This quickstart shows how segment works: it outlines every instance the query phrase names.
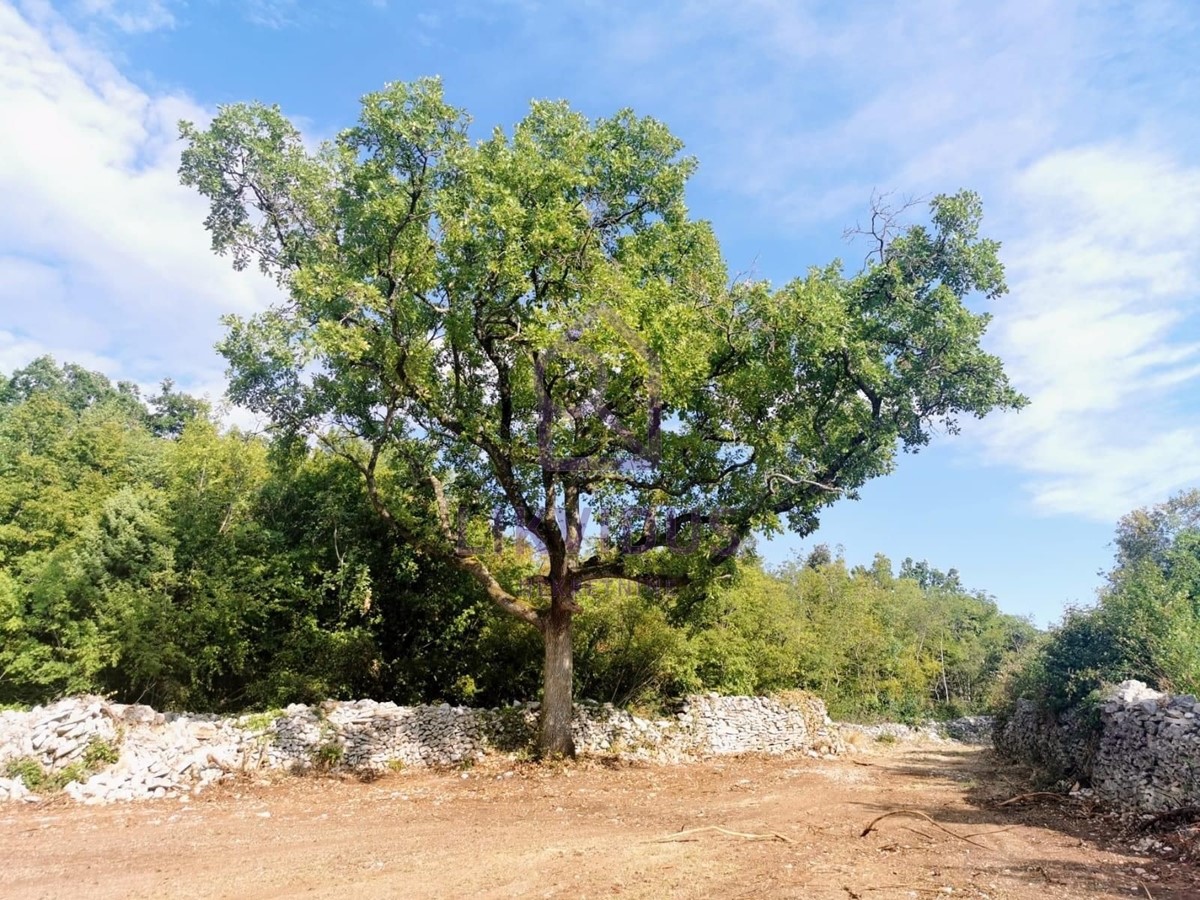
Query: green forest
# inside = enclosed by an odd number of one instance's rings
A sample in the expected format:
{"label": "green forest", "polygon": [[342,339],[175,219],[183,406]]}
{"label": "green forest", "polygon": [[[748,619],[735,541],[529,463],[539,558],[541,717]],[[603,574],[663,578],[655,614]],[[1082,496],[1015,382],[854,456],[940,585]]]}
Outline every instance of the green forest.
{"label": "green forest", "polygon": [[[41,358],[0,382],[0,704],[29,704],[76,692],[98,692],[167,709],[240,710],[336,697],[488,705],[538,696],[542,658],[541,637],[496,607],[472,578],[393,539],[371,507],[361,477],[346,461],[322,449],[219,428],[206,405],[165,385],[154,397],[80,367]],[[880,555],[871,567],[851,567],[821,545],[786,566],[767,570],[748,548],[730,572],[701,590],[665,593],[618,581],[588,586],[574,633],[577,690],[583,698],[656,708],[692,691],[758,694],[802,687],[824,696],[835,715],[856,718],[911,718],[982,710],[997,675],[1036,635],[1028,622],[1000,612],[992,598],[921,562],[891,563]],[[490,521],[471,524],[492,547],[489,560],[514,588],[540,563],[529,544],[493,535]]]}

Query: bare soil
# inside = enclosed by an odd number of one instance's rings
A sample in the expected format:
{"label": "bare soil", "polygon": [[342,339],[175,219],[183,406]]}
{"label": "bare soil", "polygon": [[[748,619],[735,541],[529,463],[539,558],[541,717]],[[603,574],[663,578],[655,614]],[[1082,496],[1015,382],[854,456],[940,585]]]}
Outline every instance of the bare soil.
{"label": "bare soil", "polygon": [[[1115,823],[1045,797],[998,808],[997,803],[1029,789],[1022,772],[1002,764],[989,751],[938,745],[888,749],[830,762],[802,757],[729,759],[677,766],[637,766],[596,761],[545,768],[496,758],[467,771],[397,773],[369,784],[317,776],[241,782],[191,798],[102,807],[77,807],[64,802],[0,809],[0,896],[5,898],[428,897],[780,897],[884,900],[903,897],[1028,898],[1200,898],[1200,871],[1190,865],[1135,854]],[[898,810],[917,811],[881,819],[866,837],[861,832],[875,817]]]}

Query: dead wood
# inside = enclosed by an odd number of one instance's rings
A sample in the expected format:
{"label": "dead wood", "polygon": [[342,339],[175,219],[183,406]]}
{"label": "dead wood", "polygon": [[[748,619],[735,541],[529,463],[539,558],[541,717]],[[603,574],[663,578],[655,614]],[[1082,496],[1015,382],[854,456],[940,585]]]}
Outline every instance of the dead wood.
{"label": "dead wood", "polygon": [[990,849],[983,845],[954,832],[937,822],[926,813],[916,810],[901,809],[882,814],[870,822],[861,833],[860,837],[866,837],[880,821],[895,816],[913,816],[924,820],[947,835],[982,849]]}
{"label": "dead wood", "polygon": [[1066,800],[1067,796],[1056,792],[1038,791],[1019,794],[1004,801],[996,804],[997,808],[1004,807],[1021,802],[1033,799],[1051,798],[1060,801]]}
{"label": "dead wood", "polygon": [[1200,818],[1200,806],[1187,806],[1157,814],[1141,822],[1137,827],[1137,831],[1147,831],[1155,829],[1165,824],[1175,824]]}
{"label": "dead wood", "polygon": [[715,831],[729,836],[738,837],[749,840],[776,840],[791,844],[795,842],[790,838],[777,832],[762,834],[740,832],[724,828],[720,826],[710,825],[680,831],[667,837],[659,839],[655,842],[668,842],[683,839],[687,836],[707,831]]}

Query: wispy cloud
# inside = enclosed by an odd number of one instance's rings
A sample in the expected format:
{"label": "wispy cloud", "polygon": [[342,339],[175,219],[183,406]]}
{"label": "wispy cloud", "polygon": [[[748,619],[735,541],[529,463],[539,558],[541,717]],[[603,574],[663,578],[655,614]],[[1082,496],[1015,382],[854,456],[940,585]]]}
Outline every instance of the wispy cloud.
{"label": "wispy cloud", "polygon": [[103,20],[124,32],[132,34],[148,32],[175,26],[175,17],[164,0],[77,0],[76,9],[86,17],[93,17]]}
{"label": "wispy cloud", "polygon": [[276,294],[266,279],[233,273],[226,262],[207,252],[203,201],[178,185],[178,119],[206,120],[208,112],[182,95],[150,95],[130,82],[47,6],[29,6],[25,14],[0,3],[0,106],[5,112],[5,127],[0,130],[0,193],[5,199],[0,221],[0,328],[5,329],[3,359],[9,368],[47,350],[75,360],[95,359],[112,376],[152,382],[169,373],[184,386],[219,379],[222,366],[209,348],[220,335],[219,313],[258,309]]}
{"label": "wispy cloud", "polygon": [[1019,415],[1004,418],[982,432],[991,457],[1030,473],[1030,496],[1041,511],[1082,515],[1109,522],[1132,507],[1162,499],[1173,489],[1200,482],[1200,409],[1191,401],[1200,379],[1200,329],[1195,318],[1200,298],[1200,165],[1189,166],[1162,149],[1110,142],[1045,155],[1019,173],[1012,183],[1021,222],[1020,236],[1006,247],[1013,297],[999,315],[995,331],[998,349],[1034,403]]}
{"label": "wispy cloud", "polygon": [[243,6],[243,13],[248,21],[254,24],[273,29],[285,28],[298,24],[302,12],[296,0],[246,0]]}

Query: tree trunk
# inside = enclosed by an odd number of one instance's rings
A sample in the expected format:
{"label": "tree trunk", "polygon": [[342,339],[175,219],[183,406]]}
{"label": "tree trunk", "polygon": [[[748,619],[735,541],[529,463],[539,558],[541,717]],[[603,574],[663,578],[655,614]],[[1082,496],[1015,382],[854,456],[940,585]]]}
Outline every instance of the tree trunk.
{"label": "tree trunk", "polygon": [[544,633],[545,649],[544,686],[541,708],[540,752],[544,758],[573,757],[575,753],[572,732],[573,702],[573,677],[572,612],[571,607],[555,602],[545,621]]}

